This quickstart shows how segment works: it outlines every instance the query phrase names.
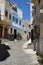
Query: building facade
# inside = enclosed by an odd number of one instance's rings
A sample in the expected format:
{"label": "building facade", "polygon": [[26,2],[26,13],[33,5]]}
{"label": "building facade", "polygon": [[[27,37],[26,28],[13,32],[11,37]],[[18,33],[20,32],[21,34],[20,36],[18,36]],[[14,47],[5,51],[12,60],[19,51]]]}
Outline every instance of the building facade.
{"label": "building facade", "polygon": [[7,39],[13,40],[17,37],[17,33],[21,30],[22,30],[22,21],[23,13],[21,9],[14,3],[10,3],[9,0],[0,0],[0,37],[5,38],[9,38]]}
{"label": "building facade", "polygon": [[[31,28],[29,26],[30,25],[30,21],[29,20],[23,20],[22,22],[24,23],[22,24],[22,30],[20,32],[23,39],[23,40],[27,40],[27,35],[28,35],[28,38],[29,38],[29,32],[31,32]],[[29,40],[29,39],[28,40]]]}
{"label": "building facade", "polygon": [[11,9],[12,7],[11,14],[11,25],[9,29],[9,39],[13,40],[16,39],[17,39],[17,34],[20,33],[18,32],[22,30],[22,20],[23,14],[22,10],[20,10],[18,6],[14,3],[11,3]]}
{"label": "building facade", "polygon": [[34,11],[33,18],[33,23],[34,33],[33,31],[34,35],[34,40],[36,40],[36,43],[34,44],[36,52],[39,53],[43,53],[43,11],[42,13],[43,5],[43,0],[33,0],[31,1],[34,5],[34,9],[33,13]]}
{"label": "building facade", "polygon": [[[7,38],[8,32],[9,27],[11,22],[11,8],[9,3],[8,0],[0,0],[0,37],[5,38]],[[9,11],[9,9],[10,9],[10,10]]]}

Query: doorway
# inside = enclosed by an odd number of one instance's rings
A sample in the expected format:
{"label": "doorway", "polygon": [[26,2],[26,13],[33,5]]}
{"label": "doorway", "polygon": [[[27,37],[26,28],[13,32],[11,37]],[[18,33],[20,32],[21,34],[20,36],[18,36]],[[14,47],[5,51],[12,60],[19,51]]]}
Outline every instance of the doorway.
{"label": "doorway", "polygon": [[4,27],[0,26],[0,37],[2,37],[2,32],[3,28]]}
{"label": "doorway", "polygon": [[5,28],[4,31],[4,38],[7,38],[8,29]]}
{"label": "doorway", "polygon": [[17,31],[18,30],[14,29],[14,39],[16,39],[17,35]]}

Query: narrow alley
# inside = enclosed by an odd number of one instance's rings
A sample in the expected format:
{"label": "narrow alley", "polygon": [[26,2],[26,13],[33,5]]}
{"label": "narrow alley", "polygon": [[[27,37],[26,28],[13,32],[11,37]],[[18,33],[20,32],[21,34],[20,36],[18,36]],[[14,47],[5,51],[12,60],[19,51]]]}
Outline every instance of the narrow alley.
{"label": "narrow alley", "polygon": [[[23,46],[24,45],[26,41],[25,42],[22,40],[20,41],[14,41],[4,42],[7,43],[10,48],[10,50],[8,50],[8,51],[10,55],[7,59],[6,57],[6,60],[2,61],[0,61],[0,65],[38,65],[37,58],[36,54],[35,53],[32,49],[24,49]],[[30,48],[30,47],[29,46],[29,48]]]}

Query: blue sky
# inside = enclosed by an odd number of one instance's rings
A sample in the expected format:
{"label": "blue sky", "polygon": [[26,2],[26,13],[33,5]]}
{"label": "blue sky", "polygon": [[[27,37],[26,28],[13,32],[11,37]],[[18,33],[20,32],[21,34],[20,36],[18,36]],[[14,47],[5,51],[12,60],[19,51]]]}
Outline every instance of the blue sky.
{"label": "blue sky", "polygon": [[18,6],[23,12],[23,19],[28,20],[30,20],[30,5],[25,4],[28,2],[30,2],[30,0],[10,0],[11,2],[15,2]]}

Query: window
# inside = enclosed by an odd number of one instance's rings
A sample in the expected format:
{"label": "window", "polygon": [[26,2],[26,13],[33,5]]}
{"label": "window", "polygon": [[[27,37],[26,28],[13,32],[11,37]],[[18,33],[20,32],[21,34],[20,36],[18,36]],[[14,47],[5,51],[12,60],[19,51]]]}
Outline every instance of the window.
{"label": "window", "polygon": [[32,9],[34,9],[34,6],[32,6]]}
{"label": "window", "polygon": [[9,18],[11,21],[11,14],[9,14]]}
{"label": "window", "polygon": [[18,23],[18,19],[16,17],[16,23]]}
{"label": "window", "polygon": [[16,12],[17,12],[17,8],[15,7],[11,8]]}
{"label": "window", "polygon": [[18,23],[18,20],[14,15],[12,21],[16,23]]}
{"label": "window", "polygon": [[22,25],[23,27],[25,26],[23,25]]}
{"label": "window", "polygon": [[11,34],[13,29],[14,28],[11,28]]}
{"label": "window", "polygon": [[27,31],[24,31],[24,33],[27,33]]}
{"label": "window", "polygon": [[42,0],[38,0],[38,4],[40,4],[40,1]]}
{"label": "window", "polygon": [[29,26],[30,27],[31,27],[30,23]]}
{"label": "window", "polygon": [[19,25],[21,25],[21,21],[19,21]]}
{"label": "window", "polygon": [[9,12],[5,11],[5,16],[8,17],[8,13]]}
{"label": "window", "polygon": [[14,21],[15,23],[16,20],[14,16],[13,17],[12,21]]}

